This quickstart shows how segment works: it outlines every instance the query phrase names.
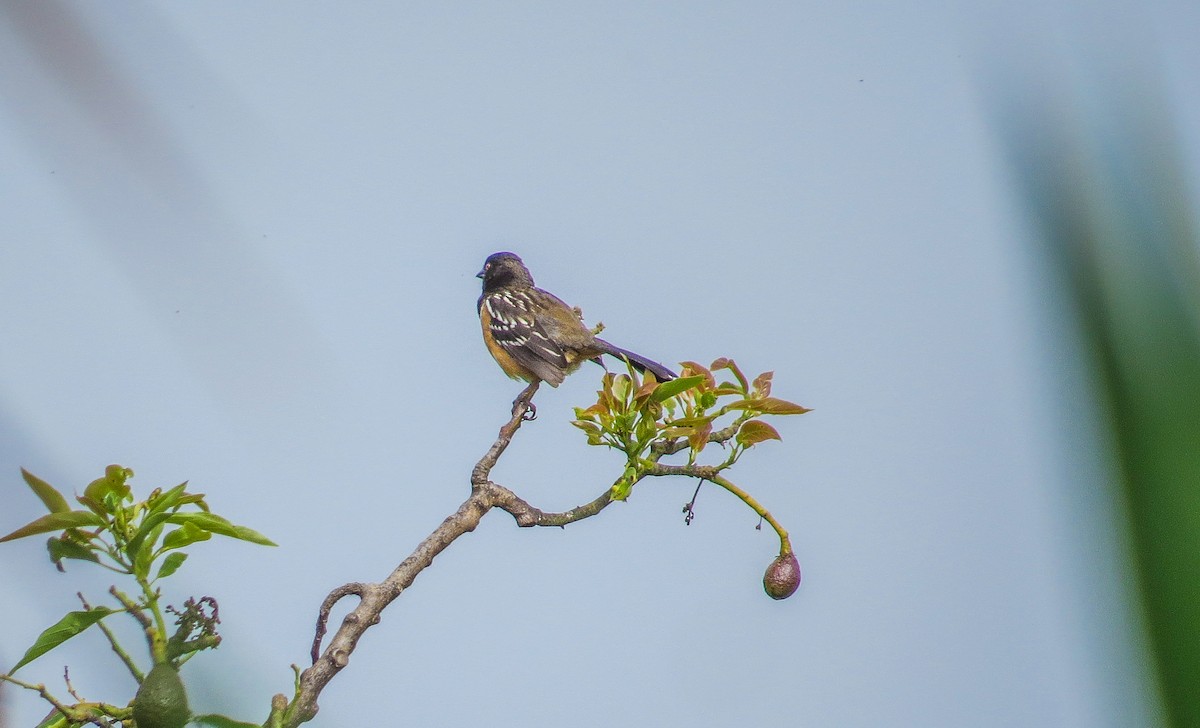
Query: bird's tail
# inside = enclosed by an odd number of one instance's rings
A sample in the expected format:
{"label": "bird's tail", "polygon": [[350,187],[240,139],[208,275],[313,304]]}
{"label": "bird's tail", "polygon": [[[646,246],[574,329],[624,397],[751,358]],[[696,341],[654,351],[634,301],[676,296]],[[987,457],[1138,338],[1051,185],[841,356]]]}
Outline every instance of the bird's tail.
{"label": "bird's tail", "polygon": [[642,372],[648,371],[654,374],[655,378],[660,382],[668,381],[677,378],[676,374],[661,364],[646,358],[636,353],[616,346],[604,340],[597,338],[596,342],[606,354],[628,361],[633,367]]}

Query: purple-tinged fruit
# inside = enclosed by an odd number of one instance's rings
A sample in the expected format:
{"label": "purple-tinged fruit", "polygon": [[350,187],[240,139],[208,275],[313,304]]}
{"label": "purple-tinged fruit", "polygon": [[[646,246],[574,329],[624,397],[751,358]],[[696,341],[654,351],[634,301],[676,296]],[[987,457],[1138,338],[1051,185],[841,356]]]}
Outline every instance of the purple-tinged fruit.
{"label": "purple-tinged fruit", "polygon": [[801,570],[797,559],[792,552],[780,555],[772,561],[764,574],[763,583],[766,593],[774,599],[780,600],[790,597],[798,588],[801,582]]}

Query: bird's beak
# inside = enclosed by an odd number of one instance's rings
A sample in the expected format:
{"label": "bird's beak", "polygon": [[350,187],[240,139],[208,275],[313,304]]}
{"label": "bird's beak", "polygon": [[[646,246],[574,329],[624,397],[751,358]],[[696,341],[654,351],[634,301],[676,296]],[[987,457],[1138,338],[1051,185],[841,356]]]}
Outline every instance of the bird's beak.
{"label": "bird's beak", "polygon": [[476,276],[476,277],[481,279],[484,278],[487,269],[486,266],[478,272]]}

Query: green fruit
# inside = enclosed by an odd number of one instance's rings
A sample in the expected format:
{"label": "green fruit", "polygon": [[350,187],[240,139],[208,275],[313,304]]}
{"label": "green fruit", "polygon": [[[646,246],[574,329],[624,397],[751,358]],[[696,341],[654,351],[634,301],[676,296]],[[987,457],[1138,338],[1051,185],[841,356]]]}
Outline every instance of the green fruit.
{"label": "green fruit", "polygon": [[132,712],[138,728],[182,728],[187,722],[190,716],[185,688],[176,668],[168,663],[159,663],[147,674],[134,699]]}
{"label": "green fruit", "polygon": [[777,600],[785,599],[793,594],[799,587],[801,580],[801,571],[798,561],[792,552],[778,556],[769,566],[764,575],[764,588],[768,595]]}

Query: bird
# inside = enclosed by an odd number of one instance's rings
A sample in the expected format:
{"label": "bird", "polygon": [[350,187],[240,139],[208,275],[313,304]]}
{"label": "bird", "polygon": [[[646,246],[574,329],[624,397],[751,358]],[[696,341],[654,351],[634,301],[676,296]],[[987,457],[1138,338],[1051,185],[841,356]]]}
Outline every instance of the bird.
{"label": "bird", "polygon": [[533,383],[543,381],[556,388],[587,359],[603,365],[599,357],[606,354],[628,362],[639,371],[652,373],[660,383],[677,377],[663,365],[597,337],[584,325],[580,312],[552,294],[535,286],[531,273],[518,255],[510,252],[499,252],[489,255],[477,276],[482,280],[482,292],[477,304],[484,342],[501,369],[511,378]]}

